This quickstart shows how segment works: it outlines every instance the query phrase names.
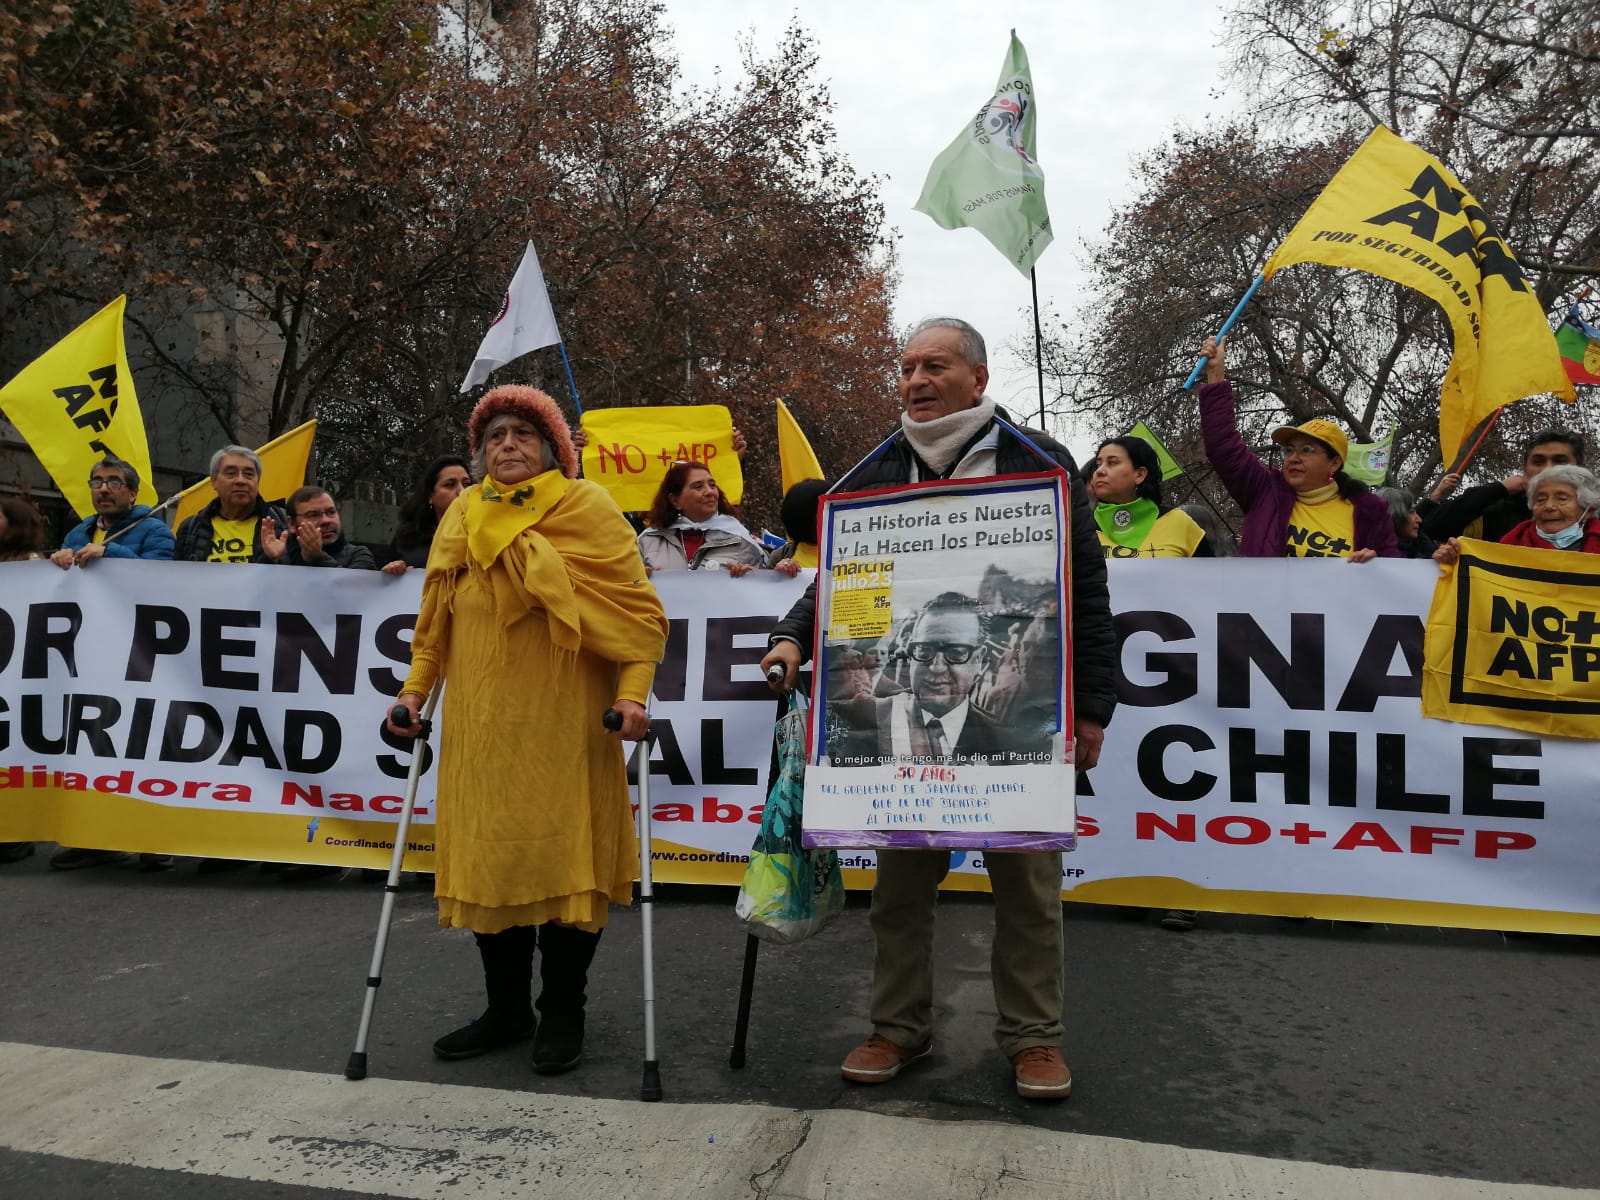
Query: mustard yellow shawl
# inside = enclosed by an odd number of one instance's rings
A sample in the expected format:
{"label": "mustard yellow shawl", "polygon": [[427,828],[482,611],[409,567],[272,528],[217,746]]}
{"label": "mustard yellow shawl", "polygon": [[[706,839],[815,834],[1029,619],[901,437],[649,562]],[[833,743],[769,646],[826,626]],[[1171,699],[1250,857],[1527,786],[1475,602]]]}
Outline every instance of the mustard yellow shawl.
{"label": "mustard yellow shawl", "polygon": [[428,583],[439,582],[439,602],[452,611],[455,590],[468,575],[492,593],[495,609],[503,625],[543,611],[554,646],[571,654],[582,650],[614,663],[659,662],[663,656],[668,626],[661,604],[647,576],[630,526],[608,494],[592,481],[568,479],[558,471],[550,471],[514,488],[489,480],[468,490],[444,515],[435,534],[427,566]]}

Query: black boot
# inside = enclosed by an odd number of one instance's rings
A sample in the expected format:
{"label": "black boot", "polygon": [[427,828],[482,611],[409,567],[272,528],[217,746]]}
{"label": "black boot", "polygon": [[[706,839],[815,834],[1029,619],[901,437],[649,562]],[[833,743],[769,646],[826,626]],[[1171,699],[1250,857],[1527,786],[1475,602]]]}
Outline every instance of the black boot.
{"label": "black boot", "polygon": [[519,926],[491,935],[474,933],[484,970],[488,1007],[480,1018],[438,1039],[433,1048],[437,1057],[446,1060],[466,1059],[525,1040],[534,1034],[536,1022],[531,1003],[532,962],[538,934],[538,926]]}
{"label": "black boot", "polygon": [[575,1068],[582,1060],[587,974],[600,938],[600,932],[590,933],[577,928],[551,923],[540,927],[540,957],[541,993],[537,1003],[540,1019],[532,1053],[532,1067],[539,1074],[560,1074]]}

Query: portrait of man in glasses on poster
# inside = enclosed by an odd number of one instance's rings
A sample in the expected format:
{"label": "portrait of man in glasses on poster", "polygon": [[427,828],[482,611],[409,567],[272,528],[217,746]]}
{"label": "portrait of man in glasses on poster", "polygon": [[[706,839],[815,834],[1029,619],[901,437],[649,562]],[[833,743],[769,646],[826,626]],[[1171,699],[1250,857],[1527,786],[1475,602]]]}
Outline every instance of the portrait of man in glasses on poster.
{"label": "portrait of man in glasses on poster", "polygon": [[895,762],[1002,765],[1051,761],[1051,736],[1057,729],[1060,650],[1053,580],[1030,584],[993,565],[984,574],[976,595],[946,589],[913,605],[897,586],[891,630],[883,637],[828,648],[825,734],[828,758],[834,766],[867,766]]}

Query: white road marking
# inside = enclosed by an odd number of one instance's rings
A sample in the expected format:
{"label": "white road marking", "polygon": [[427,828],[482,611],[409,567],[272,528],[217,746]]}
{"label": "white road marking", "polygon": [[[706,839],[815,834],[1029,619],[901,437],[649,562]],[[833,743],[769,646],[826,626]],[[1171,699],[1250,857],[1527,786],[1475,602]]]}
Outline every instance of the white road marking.
{"label": "white road marking", "polygon": [[1352,1169],[978,1122],[940,1122],[843,1110],[800,1111],[749,1105],[647,1104],[380,1079],[351,1083],[341,1076],[0,1042],[0,1144],[10,1149],[105,1163],[429,1200],[489,1200],[536,1195],[542,1200],[644,1196],[656,1200],[752,1195],[770,1200],[839,1200],[857,1196],[990,1198],[999,1200],[1392,1200],[1577,1200],[1600,1192]]}

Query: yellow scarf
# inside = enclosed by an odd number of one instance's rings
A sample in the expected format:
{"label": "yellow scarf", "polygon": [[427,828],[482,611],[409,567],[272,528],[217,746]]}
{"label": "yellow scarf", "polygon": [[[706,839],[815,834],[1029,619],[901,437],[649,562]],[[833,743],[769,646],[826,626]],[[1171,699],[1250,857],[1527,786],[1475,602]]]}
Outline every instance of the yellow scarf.
{"label": "yellow scarf", "polygon": [[479,566],[487,569],[523,531],[536,525],[567,492],[572,482],[558,470],[551,469],[521,484],[507,486],[487,477],[481,486],[470,493],[464,516],[469,548]]}
{"label": "yellow scarf", "polygon": [[[493,595],[496,614],[507,625],[543,610],[553,644],[571,653],[581,649],[613,662],[659,662],[664,651],[667,623],[657,595],[648,580],[631,528],[607,493],[593,482],[569,479],[552,470],[512,491],[531,489],[518,505],[505,500],[501,484],[471,489],[446,512],[435,535],[427,567],[430,584],[437,577],[443,589],[439,602],[449,610],[464,569]],[[497,545],[501,547],[485,563],[483,554]]]}
{"label": "yellow scarf", "polygon": [[813,543],[797,543],[793,559],[801,568],[814,568],[818,566],[818,546]]}

